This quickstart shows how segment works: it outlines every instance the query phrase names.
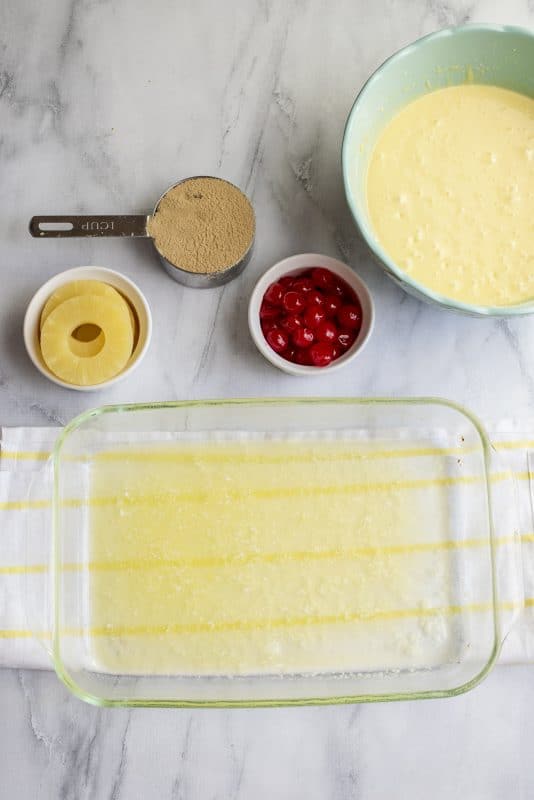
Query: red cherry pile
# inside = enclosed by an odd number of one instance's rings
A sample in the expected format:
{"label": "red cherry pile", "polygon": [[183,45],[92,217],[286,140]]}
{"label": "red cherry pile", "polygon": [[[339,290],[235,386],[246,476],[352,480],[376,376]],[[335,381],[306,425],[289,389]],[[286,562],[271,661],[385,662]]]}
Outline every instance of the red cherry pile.
{"label": "red cherry pile", "polygon": [[353,344],[361,327],[362,319],[361,305],[355,293],[349,285],[330,270],[320,267],[314,267],[298,274],[281,277],[266,290],[260,309],[260,323],[266,341],[274,351],[290,362],[306,366],[325,367],[345,353]]}

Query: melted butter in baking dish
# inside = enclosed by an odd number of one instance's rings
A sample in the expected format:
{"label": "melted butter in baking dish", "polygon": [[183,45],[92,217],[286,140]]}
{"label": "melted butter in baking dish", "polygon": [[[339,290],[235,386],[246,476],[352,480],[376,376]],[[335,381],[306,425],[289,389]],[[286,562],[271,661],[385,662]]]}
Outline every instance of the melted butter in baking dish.
{"label": "melted butter in baking dish", "polygon": [[534,99],[495,86],[463,85],[432,92],[410,103],[390,121],[377,140],[370,162],[367,180],[367,202],[372,225],[378,242],[397,265],[416,281],[444,296],[469,304],[503,306],[534,299]]}
{"label": "melted butter in baking dish", "polygon": [[439,664],[454,651],[459,618],[453,577],[461,562],[481,553],[451,548],[451,506],[451,491],[459,503],[463,492],[472,490],[470,480],[451,478],[449,462],[458,470],[457,458],[430,451],[417,458],[386,449],[388,443],[248,441],[170,445],[166,448],[103,454],[93,462],[88,574],[90,617],[86,633],[91,639],[95,669],[120,673],[225,674],[313,672]]}

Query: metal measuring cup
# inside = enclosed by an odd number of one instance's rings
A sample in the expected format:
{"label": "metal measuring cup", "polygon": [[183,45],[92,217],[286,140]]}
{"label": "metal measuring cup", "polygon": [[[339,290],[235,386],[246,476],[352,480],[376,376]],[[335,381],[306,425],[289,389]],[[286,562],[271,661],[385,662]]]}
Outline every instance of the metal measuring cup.
{"label": "metal measuring cup", "polygon": [[[33,216],[30,222],[29,230],[32,236],[38,238],[103,237],[123,237],[152,238],[152,243],[167,274],[174,280],[190,288],[210,288],[222,285],[230,281],[241,273],[251,258],[254,241],[255,229],[253,230],[249,246],[237,262],[218,272],[206,273],[191,272],[169,261],[159,250],[156,241],[147,230],[151,216],[155,215],[163,198],[178,185],[197,178],[209,178],[215,180],[224,180],[210,176],[192,176],[179,181],[168,188],[158,200],[151,215],[61,215]],[[249,204],[254,217],[254,210],[247,197]],[[240,191],[234,184],[224,181]]]}

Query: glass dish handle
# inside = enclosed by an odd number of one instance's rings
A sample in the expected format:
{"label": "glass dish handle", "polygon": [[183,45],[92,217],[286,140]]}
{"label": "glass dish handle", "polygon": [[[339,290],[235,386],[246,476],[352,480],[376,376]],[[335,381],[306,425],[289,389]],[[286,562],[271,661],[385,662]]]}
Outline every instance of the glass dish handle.
{"label": "glass dish handle", "polygon": [[498,604],[502,639],[501,663],[534,663],[534,451],[524,450],[524,470],[517,471],[518,460],[514,461],[517,469],[502,469],[503,463],[493,465],[495,472],[501,479],[493,481],[493,498],[496,546],[495,550]]}
{"label": "glass dish handle", "polygon": [[520,623],[519,622],[526,659],[530,663],[534,663],[534,451],[527,451],[527,473],[526,488],[528,492],[528,503],[530,510],[530,523],[529,530],[523,533],[521,537],[521,560],[523,573],[524,601]]}

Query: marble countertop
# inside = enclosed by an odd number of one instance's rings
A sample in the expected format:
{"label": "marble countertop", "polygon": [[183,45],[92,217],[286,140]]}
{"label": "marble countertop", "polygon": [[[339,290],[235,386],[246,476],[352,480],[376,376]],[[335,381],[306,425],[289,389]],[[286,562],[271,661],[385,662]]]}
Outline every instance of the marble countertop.
{"label": "marble countertop", "polygon": [[[359,243],[345,206],[340,173],[340,144],[346,114],[361,83],[388,54],[423,34],[450,24],[479,21],[534,25],[532,1],[454,0],[335,0],[182,1],[100,0],[3,0],[0,9],[0,243],[4,278],[0,295],[0,424],[61,424],[89,406],[122,401],[244,396],[335,395],[441,395],[465,404],[486,420],[534,415],[534,319],[491,321],[464,318],[433,309],[406,296],[373,265]],[[468,695],[443,701],[304,709],[219,711],[99,710],[71,697],[52,672],[0,670],[0,798],[176,798],[308,798],[463,798],[484,800],[534,797],[534,667],[498,667],[486,682]],[[223,289],[196,293],[171,282],[160,268],[148,241],[92,240],[32,240],[26,231],[30,216],[41,213],[148,211],[165,188],[179,177],[200,173],[221,175],[241,185],[253,199],[258,218],[257,248],[245,275]],[[35,289],[57,271],[85,263],[123,270],[144,289],[156,317],[151,355],[131,378],[108,391],[91,395],[60,390],[39,375],[25,356],[20,330],[24,308]],[[327,378],[297,379],[270,368],[255,350],[246,328],[246,302],[256,277],[277,259],[298,251],[322,252],[345,259],[366,279],[376,300],[376,330],[364,354],[350,367]]]}

